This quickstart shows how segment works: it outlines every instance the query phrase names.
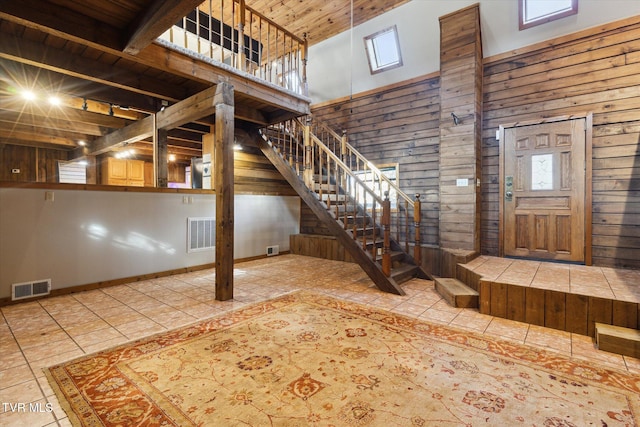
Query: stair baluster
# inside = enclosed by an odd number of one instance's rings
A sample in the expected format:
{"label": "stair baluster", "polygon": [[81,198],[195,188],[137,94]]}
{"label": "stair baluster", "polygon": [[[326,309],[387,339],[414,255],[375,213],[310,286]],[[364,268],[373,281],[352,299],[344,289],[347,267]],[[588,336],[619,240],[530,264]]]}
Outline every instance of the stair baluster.
{"label": "stair baluster", "polygon": [[421,207],[420,194],[417,193],[415,196],[416,200],[414,202],[414,228],[415,232],[414,257],[416,264],[420,266],[422,262],[421,245],[420,225],[421,217]]}
{"label": "stair baluster", "polygon": [[387,191],[385,194],[385,199],[383,203],[383,212],[382,217],[383,235],[384,241],[383,245],[382,264],[382,271],[388,278],[391,274],[391,264],[390,241],[391,210],[389,197],[389,193]]}
{"label": "stair baluster", "polygon": [[[346,131],[340,136],[325,126],[307,119],[304,123],[296,119],[261,130],[264,141],[257,144],[285,178],[338,239],[381,289],[403,295],[399,283],[412,277],[430,278],[429,274],[417,265],[420,260],[420,200],[418,194],[415,201],[408,197],[387,177],[348,143]],[[408,254],[410,239],[416,246],[413,252],[417,259]],[[393,213],[391,209],[391,197],[395,197]],[[411,236],[410,227],[415,227],[415,234]],[[408,217],[413,210],[413,218]],[[302,159],[297,158],[302,152]]]}

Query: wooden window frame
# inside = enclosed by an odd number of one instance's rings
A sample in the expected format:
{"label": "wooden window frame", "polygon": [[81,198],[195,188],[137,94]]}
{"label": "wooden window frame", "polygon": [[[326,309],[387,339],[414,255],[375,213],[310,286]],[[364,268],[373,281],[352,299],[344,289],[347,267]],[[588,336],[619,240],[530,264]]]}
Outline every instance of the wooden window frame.
{"label": "wooden window frame", "polygon": [[548,15],[526,22],[525,21],[525,3],[529,0],[518,0],[519,16],[519,30],[523,30],[529,28],[556,20],[569,16],[574,15],[578,13],[578,0],[571,0],[571,8],[562,12],[558,12]]}

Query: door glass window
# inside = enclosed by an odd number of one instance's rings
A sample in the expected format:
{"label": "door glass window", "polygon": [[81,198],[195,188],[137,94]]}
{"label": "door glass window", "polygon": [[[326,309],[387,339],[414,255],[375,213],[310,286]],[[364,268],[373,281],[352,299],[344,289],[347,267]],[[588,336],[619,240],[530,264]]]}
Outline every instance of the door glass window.
{"label": "door glass window", "polygon": [[532,169],[531,182],[532,190],[553,190],[553,154],[545,154],[543,155],[534,155],[531,157]]}

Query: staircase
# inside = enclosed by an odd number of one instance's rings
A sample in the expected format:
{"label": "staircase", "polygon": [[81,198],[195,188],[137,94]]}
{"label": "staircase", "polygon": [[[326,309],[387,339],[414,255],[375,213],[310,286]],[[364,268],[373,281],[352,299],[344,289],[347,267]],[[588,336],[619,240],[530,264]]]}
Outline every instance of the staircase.
{"label": "staircase", "polygon": [[[396,185],[369,162],[348,143],[345,136],[340,136],[322,124],[308,124],[295,119],[260,130],[255,139],[257,145],[298,194],[381,290],[400,295],[405,294],[400,284],[414,277],[432,278],[420,265],[420,205],[419,194],[414,201],[403,193]],[[413,246],[413,256],[409,254],[410,242]]]}

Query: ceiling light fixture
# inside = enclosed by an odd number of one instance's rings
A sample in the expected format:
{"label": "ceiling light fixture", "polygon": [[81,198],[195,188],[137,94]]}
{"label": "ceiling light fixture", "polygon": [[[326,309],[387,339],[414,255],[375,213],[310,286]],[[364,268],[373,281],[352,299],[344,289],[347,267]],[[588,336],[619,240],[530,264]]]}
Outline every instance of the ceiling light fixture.
{"label": "ceiling light fixture", "polygon": [[23,100],[24,99],[28,101],[32,101],[36,99],[36,95],[33,91],[29,90],[23,90],[22,93]]}
{"label": "ceiling light fixture", "polygon": [[51,105],[56,106],[60,106],[62,102],[60,98],[58,96],[54,95],[53,95],[48,98],[48,101]]}

